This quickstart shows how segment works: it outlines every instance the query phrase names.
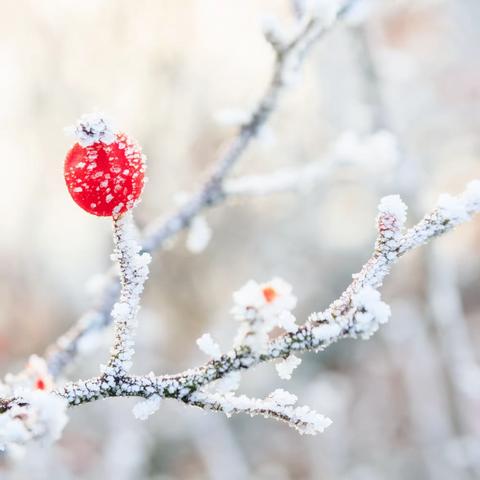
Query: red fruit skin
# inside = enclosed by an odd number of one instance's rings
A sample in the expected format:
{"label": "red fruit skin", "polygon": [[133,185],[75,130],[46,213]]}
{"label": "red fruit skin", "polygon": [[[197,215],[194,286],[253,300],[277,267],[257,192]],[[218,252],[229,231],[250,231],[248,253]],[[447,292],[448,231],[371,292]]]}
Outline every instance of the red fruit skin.
{"label": "red fruit skin", "polygon": [[83,209],[89,213],[98,216],[110,216],[117,217],[133,207],[140,196],[144,187],[146,165],[139,145],[123,133],[119,133],[112,144],[96,142],[85,148],[76,142],[66,156],[64,168],[64,175],[67,187],[74,201]]}

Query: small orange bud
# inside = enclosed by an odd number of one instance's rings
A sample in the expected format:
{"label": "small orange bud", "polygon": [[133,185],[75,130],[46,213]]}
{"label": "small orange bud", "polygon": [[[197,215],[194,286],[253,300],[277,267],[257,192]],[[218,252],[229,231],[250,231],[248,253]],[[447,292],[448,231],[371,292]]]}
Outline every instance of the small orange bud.
{"label": "small orange bud", "polygon": [[266,303],[271,303],[276,298],[277,294],[277,293],[274,288],[270,287],[266,287],[262,290],[265,300],[268,302]]}
{"label": "small orange bud", "polygon": [[40,379],[37,379],[35,384],[36,388],[36,389],[41,390],[45,390],[46,386],[45,381],[43,379],[39,378]]}

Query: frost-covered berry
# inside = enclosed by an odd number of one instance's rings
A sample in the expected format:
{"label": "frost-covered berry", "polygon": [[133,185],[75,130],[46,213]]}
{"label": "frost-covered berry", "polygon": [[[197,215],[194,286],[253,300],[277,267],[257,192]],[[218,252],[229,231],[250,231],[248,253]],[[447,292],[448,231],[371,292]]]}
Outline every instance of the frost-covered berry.
{"label": "frost-covered berry", "polygon": [[100,114],[95,113],[82,116],[73,130],[78,140],[68,152],[65,161],[64,174],[67,187],[74,201],[82,208],[92,214],[99,216],[117,216],[132,208],[138,200],[142,192],[145,179],[145,158],[142,154],[140,146],[132,139],[123,133],[114,132],[110,125]]}

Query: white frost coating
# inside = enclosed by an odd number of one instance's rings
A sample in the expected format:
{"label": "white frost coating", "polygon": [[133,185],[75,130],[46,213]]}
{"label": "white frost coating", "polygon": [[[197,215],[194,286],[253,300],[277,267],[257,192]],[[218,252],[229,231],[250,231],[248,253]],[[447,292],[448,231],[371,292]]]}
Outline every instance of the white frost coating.
{"label": "white frost coating", "polygon": [[206,333],[196,340],[196,342],[200,350],[207,355],[215,359],[221,358],[221,351],[219,346],[213,339],[209,333]]}
{"label": "white frost coating", "polygon": [[192,221],[187,237],[186,242],[186,246],[189,251],[193,253],[200,253],[205,250],[209,243],[212,236],[212,231],[204,217],[198,216]]}
{"label": "white frost coating", "polygon": [[115,133],[110,123],[102,113],[97,112],[82,115],[73,127],[67,127],[65,130],[69,133],[73,133],[82,147],[87,147],[97,142],[101,142],[105,144],[110,144],[114,142],[115,138]]}
{"label": "white frost coating", "polygon": [[378,329],[379,325],[387,322],[391,313],[390,307],[385,303],[381,301],[380,293],[370,286],[365,286],[356,294],[352,296],[352,304],[357,310],[354,317],[354,332],[364,339],[367,339]]}
{"label": "white frost coating", "polygon": [[480,210],[480,180],[473,180],[467,184],[467,187],[465,191],[462,195],[467,207],[468,211],[472,212]]}
{"label": "white frost coating", "polygon": [[217,393],[195,392],[192,396],[192,400],[205,409],[218,410],[224,412],[229,418],[232,414],[241,413],[245,413],[251,416],[261,415],[267,418],[273,418],[285,422],[290,426],[298,431],[302,434],[309,434],[313,435],[317,433],[322,432],[332,423],[330,419],[312,410],[308,406],[294,407],[293,404],[296,400],[295,396],[280,390],[278,390],[265,399],[250,398],[244,395],[238,396],[231,394],[222,395]]}
{"label": "white frost coating", "polygon": [[313,162],[302,167],[284,168],[270,174],[256,175],[248,175],[228,180],[224,182],[224,190],[227,195],[244,196],[261,196],[290,191],[297,192],[307,191],[323,181],[333,169],[334,163],[328,160],[317,162]]}
{"label": "white frost coating", "polygon": [[301,359],[291,354],[288,358],[276,364],[275,367],[280,378],[286,380],[291,379],[292,374],[295,369],[301,364]]}
{"label": "white frost coating", "polygon": [[215,122],[220,125],[225,126],[238,126],[247,123],[251,117],[251,113],[247,112],[243,110],[231,108],[224,108],[226,109],[221,109],[216,112],[213,117]]}
{"label": "white frost coating", "polygon": [[273,47],[276,51],[283,49],[288,42],[288,38],[287,33],[280,23],[277,17],[267,14],[269,15],[264,15],[261,19],[261,27],[264,35],[266,39]]}
{"label": "white frost coating", "polygon": [[149,271],[148,266],[152,257],[147,253],[141,253],[141,248],[137,240],[137,232],[134,225],[131,211],[114,220],[114,238],[115,248],[111,259],[117,262],[120,268],[121,292],[119,301],[115,304],[112,310],[112,316],[114,320],[115,332],[115,340],[111,352],[111,356],[108,367],[112,369],[112,374],[121,376],[125,375],[131,366],[131,362],[134,352],[134,335],[137,324],[137,315],[140,308],[140,300]]}
{"label": "white frost coating", "polygon": [[453,196],[449,194],[443,194],[439,196],[437,206],[439,211],[443,217],[449,220],[455,224],[460,223],[466,221],[470,218],[470,214],[467,210],[467,203],[462,196],[458,197]]}
{"label": "white frost coating", "polygon": [[298,9],[304,16],[317,18],[325,25],[330,25],[334,22],[341,4],[340,0],[295,0]]}
{"label": "white frost coating", "polygon": [[440,195],[437,205],[438,211],[443,218],[448,220],[455,225],[469,220],[472,214],[478,212],[480,209],[480,180],[475,180],[470,182],[464,192],[458,196],[454,196],[447,194]]}
{"label": "white frost coating", "polygon": [[351,131],[347,131],[341,134],[331,150],[330,155],[336,162],[343,164],[359,164],[377,172],[385,172],[391,170],[394,165],[398,163],[400,156],[397,139],[392,133],[386,130],[380,130],[364,138],[360,136],[357,132]]}
{"label": "white frost coating", "polygon": [[241,371],[235,371],[226,375],[215,383],[215,387],[217,392],[221,393],[225,393],[232,392],[236,391],[239,387],[241,379]]}
{"label": "white frost coating", "polygon": [[161,401],[161,397],[157,395],[153,395],[145,400],[139,402],[133,407],[132,412],[135,418],[142,420],[146,420],[150,416],[156,412],[160,407]]}
{"label": "white frost coating", "polygon": [[296,323],[296,319],[294,315],[288,310],[284,310],[278,315],[277,320],[277,325],[282,328],[287,332],[293,333],[298,330],[298,326]]}
{"label": "white frost coating", "polygon": [[289,392],[282,389],[277,389],[271,393],[267,398],[275,402],[276,404],[281,405],[294,405],[297,401],[297,396]]}
{"label": "white frost coating", "polygon": [[390,214],[396,217],[401,226],[405,223],[407,216],[407,207],[405,203],[401,199],[399,195],[390,195],[382,198],[379,205],[378,209],[381,214]]}
{"label": "white frost coating", "polygon": [[312,333],[316,340],[323,342],[327,342],[331,340],[336,338],[341,332],[341,326],[335,323],[331,323],[329,324],[322,324],[312,329]]}
{"label": "white frost coating", "polygon": [[54,394],[38,390],[17,389],[15,393],[21,395],[26,404],[23,406],[15,405],[0,416],[0,450],[8,449],[11,446],[20,446],[31,440],[38,440],[44,443],[51,443],[58,440],[68,420],[66,413],[67,401]]}

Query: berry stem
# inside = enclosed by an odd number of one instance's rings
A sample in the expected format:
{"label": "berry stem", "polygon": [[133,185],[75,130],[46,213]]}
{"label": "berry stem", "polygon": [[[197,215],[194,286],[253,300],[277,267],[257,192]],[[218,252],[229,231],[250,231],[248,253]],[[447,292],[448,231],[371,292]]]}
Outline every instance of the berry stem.
{"label": "berry stem", "polygon": [[111,351],[111,357],[104,373],[113,380],[125,376],[131,367],[134,350],[134,337],[137,324],[137,317],[140,306],[141,297],[148,274],[148,264],[152,257],[147,253],[140,253],[141,248],[136,239],[136,231],[132,213],[129,211],[124,214],[113,218],[113,232],[114,250],[112,258],[119,265],[119,270],[121,289],[119,301],[114,305],[111,313],[114,321],[114,341]]}

